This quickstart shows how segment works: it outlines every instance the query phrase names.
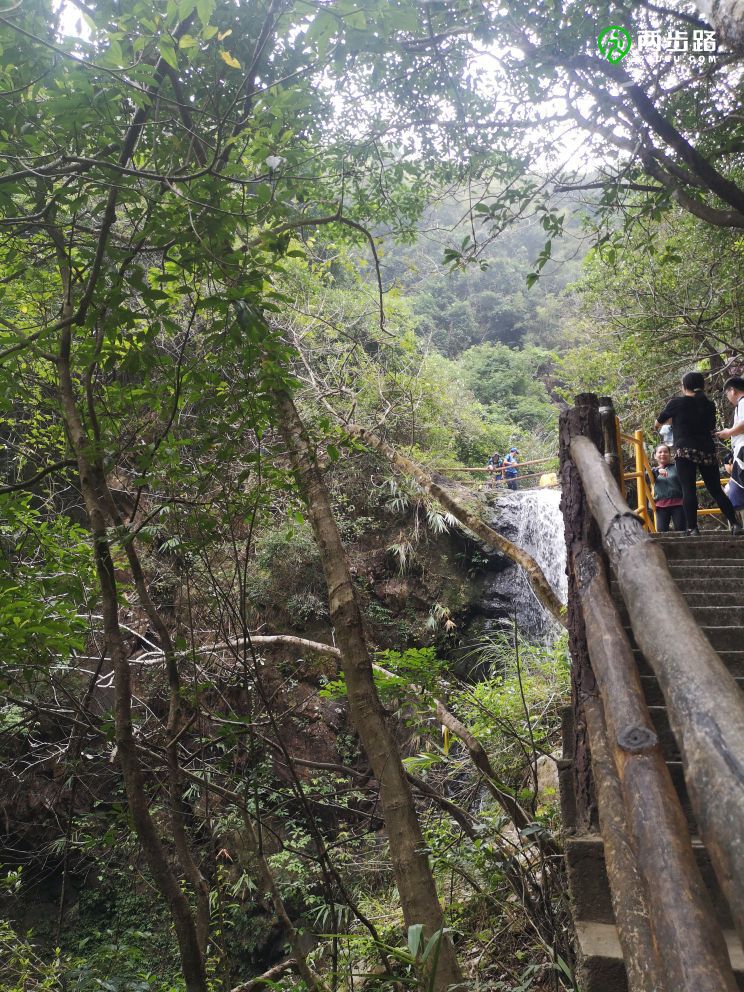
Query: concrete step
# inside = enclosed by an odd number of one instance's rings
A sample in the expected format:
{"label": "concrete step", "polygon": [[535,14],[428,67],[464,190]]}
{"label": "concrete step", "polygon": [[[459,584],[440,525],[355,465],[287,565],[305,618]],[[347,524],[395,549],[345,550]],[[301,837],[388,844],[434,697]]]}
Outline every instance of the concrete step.
{"label": "concrete step", "polygon": [[[700,628],[716,651],[736,651],[744,647],[744,632],[740,624],[732,625],[708,626],[701,623]],[[624,628],[632,644],[635,645],[633,633],[629,625],[625,624]]]}
{"label": "concrete step", "polygon": [[719,593],[724,594],[734,594],[744,600],[744,584],[740,579],[734,578],[727,579],[723,578],[717,579],[711,575],[707,577],[679,579],[676,584],[684,597],[705,593],[715,595]]}
{"label": "concrete step", "polygon": [[679,560],[673,560],[668,563],[671,576],[677,581],[686,579],[713,580],[744,580],[744,564],[732,564],[730,558],[721,563],[715,564],[706,558],[704,564],[690,564],[690,559]]}
{"label": "concrete step", "polygon": [[[570,889],[576,918],[590,922],[603,923],[615,923],[605,863],[603,842],[600,834],[584,834],[566,838],[565,847]],[[718,883],[707,851],[699,838],[693,838],[692,843],[695,859],[704,882],[709,891],[719,925],[724,929],[733,928],[733,923],[728,905]]]}
{"label": "concrete step", "polygon": [[667,563],[673,573],[676,568],[691,567],[709,569],[721,569],[725,576],[728,568],[740,568],[744,567],[744,560],[737,557],[721,556],[712,556],[707,553],[697,557],[689,555],[675,557],[667,560]]}
{"label": "concrete step", "polygon": [[[582,966],[583,980],[581,987],[584,992],[629,992],[622,955],[614,924],[598,923],[577,919],[576,924],[577,939]],[[744,953],[735,931],[725,930],[724,934],[731,962],[739,988],[744,992]]]}
{"label": "concrete step", "polygon": [[[736,578],[717,578],[712,575],[700,578],[694,577],[678,579],[676,584],[685,599],[689,601],[690,597],[704,595],[709,596],[711,600],[711,605],[716,605],[716,597],[721,596],[732,597],[731,601],[726,598],[725,603],[730,601],[736,604],[744,604],[744,580]],[[623,601],[619,585],[614,579],[610,585],[611,595],[618,605]]]}
{"label": "concrete step", "polygon": [[744,559],[744,534],[740,537],[732,537],[727,533],[713,539],[707,536],[693,537],[680,536],[668,538],[654,538],[655,542],[661,547],[669,561],[684,559],[693,559],[740,560]]}
{"label": "concrete step", "polygon": [[[733,626],[740,627],[744,626],[744,600],[739,596],[738,604],[712,605],[699,605],[689,604],[694,617],[701,627],[724,627]],[[624,625],[628,625],[628,612],[624,603],[616,604]]]}
{"label": "concrete step", "polygon": [[684,599],[691,608],[702,607],[719,607],[723,606],[734,607],[744,605],[744,592],[740,589],[735,591],[695,592],[683,592]]}
{"label": "concrete step", "polygon": [[[719,655],[728,669],[735,678],[744,678],[744,643],[742,643],[739,649],[726,649],[718,650]],[[650,676],[654,674],[648,663],[638,648],[635,646],[633,652],[637,662],[641,676]],[[744,641],[744,634],[741,639]]]}
{"label": "concrete step", "polygon": [[[641,680],[647,704],[651,707],[664,707],[664,702],[663,697],[657,679],[655,675],[642,675]],[[744,677],[737,677],[736,681],[741,691],[744,691]]]}

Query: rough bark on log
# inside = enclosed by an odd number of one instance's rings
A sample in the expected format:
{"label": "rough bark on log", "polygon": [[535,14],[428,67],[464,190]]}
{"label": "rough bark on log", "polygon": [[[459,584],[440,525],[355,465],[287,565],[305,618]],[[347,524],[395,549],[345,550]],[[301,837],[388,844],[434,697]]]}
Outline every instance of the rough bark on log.
{"label": "rough bark on log", "polygon": [[601,701],[596,696],[585,699],[585,714],[591,749],[591,759],[598,797],[600,829],[604,845],[604,857],[617,929],[626,969],[629,992],[664,992],[665,987],[662,981],[651,929],[644,885],[630,841],[624,805],[616,769],[609,748]]}
{"label": "rough bark on log", "polygon": [[[603,702],[607,744],[619,779],[635,860],[642,879],[657,951],[667,988],[679,992],[736,992],[736,985],[724,939],[694,857],[689,830],[646,704],[633,653],[607,586],[603,563],[595,552],[587,551],[575,562],[592,666]],[[624,957],[629,949],[632,959],[638,955],[637,935],[634,931],[623,944]],[[623,887],[612,895],[615,907],[630,895],[625,880],[615,880]],[[593,762],[595,741],[591,739]]]}
{"label": "rough bark on log", "polygon": [[383,455],[397,468],[414,479],[424,491],[433,497],[462,525],[488,545],[497,549],[523,568],[529,583],[538,601],[562,626],[566,625],[565,609],[550,585],[538,563],[528,554],[485,523],[444,488],[437,483],[416,463],[399,452],[372,432],[358,425],[343,423],[341,428],[351,437],[356,438]]}
{"label": "rough bark on log", "polygon": [[291,970],[297,970],[297,965],[294,958],[289,958],[273,966],[261,975],[240,984],[234,987],[230,992],[255,992],[263,986],[269,985],[273,987],[277,979],[281,977]]}
{"label": "rough bark on log", "polygon": [[601,545],[600,533],[587,511],[579,475],[571,460],[569,448],[572,436],[579,434],[589,434],[599,446],[602,442],[596,397],[591,394],[582,394],[576,398],[576,407],[562,413],[559,422],[559,447],[561,470],[561,500],[567,557],[568,591],[568,631],[571,660],[571,672],[574,743],[572,770],[576,803],[577,830],[586,831],[596,822],[596,801],[592,779],[591,765],[583,705],[586,697],[595,695],[596,689],[587,647],[583,614],[581,609],[576,578],[572,565],[573,558],[587,548],[598,549]]}
{"label": "rough bark on log", "polygon": [[735,681],[699,627],[670,574],[662,550],[652,541],[620,495],[603,459],[590,439],[576,436],[571,440],[571,455],[580,471],[589,505],[601,529],[604,546],[614,564],[637,643],[656,675],[668,709],[670,724],[680,748],[686,783],[699,829],[732,912],[739,936],[744,945],[744,698]]}

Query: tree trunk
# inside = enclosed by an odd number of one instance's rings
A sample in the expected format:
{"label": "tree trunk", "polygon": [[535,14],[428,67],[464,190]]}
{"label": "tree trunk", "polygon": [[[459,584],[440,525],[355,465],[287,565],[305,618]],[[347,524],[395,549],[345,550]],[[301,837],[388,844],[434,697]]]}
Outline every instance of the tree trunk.
{"label": "tree trunk", "polygon": [[[361,614],[356,598],[346,556],[332,510],[329,495],[317,463],[314,450],[291,398],[287,393],[276,393],[276,399],[282,432],[307,505],[310,519],[319,549],[328,590],[330,614],[339,646],[347,685],[350,716],[379,785],[392,862],[406,926],[423,923],[427,937],[442,929],[444,921],[411,790],[397,747],[375,687],[371,660],[365,639]],[[444,934],[433,988],[441,992],[454,985],[465,987],[450,937]]]}
{"label": "tree trunk", "polygon": [[183,874],[194,892],[196,904],[196,927],[198,947],[202,956],[206,957],[209,938],[210,921],[209,886],[193,855],[187,832],[187,811],[183,796],[183,788],[178,749],[178,740],[183,724],[183,704],[181,682],[176,653],[170,632],[150,595],[145,574],[132,536],[126,534],[127,527],[118,510],[102,472],[101,488],[112,521],[125,537],[123,543],[132,574],[134,585],[141,605],[153,626],[161,643],[169,687],[169,709],[166,730],[168,740],[166,748],[169,797],[169,814],[175,849]]}
{"label": "tree trunk", "polygon": [[148,799],[133,731],[131,712],[131,673],[124,642],[119,624],[116,581],[107,531],[103,491],[105,484],[101,470],[89,456],[92,446],[78,411],[70,367],[70,326],[63,329],[59,358],[57,362],[62,410],[77,461],[81,488],[91,528],[97,574],[101,592],[104,631],[115,673],[115,724],[117,756],[122,769],[128,803],[136,833],[158,889],[169,905],[176,931],[187,992],[207,992],[205,964],[188,900],[170,866],[148,807]]}
{"label": "tree trunk", "polygon": [[434,481],[421,467],[410,459],[396,451],[392,446],[367,429],[353,424],[342,424],[343,430],[351,437],[360,439],[367,445],[385,456],[395,467],[414,478],[424,491],[433,497],[466,528],[487,544],[497,549],[510,558],[523,569],[535,595],[544,608],[562,625],[566,625],[565,609],[551,587],[538,563],[528,554],[487,525],[445,489]]}
{"label": "tree trunk", "polygon": [[596,687],[588,652],[584,619],[580,603],[577,577],[572,562],[587,547],[594,549],[601,548],[601,539],[598,530],[585,505],[583,490],[578,472],[570,457],[570,438],[576,434],[588,434],[601,449],[602,437],[596,397],[591,394],[577,395],[575,408],[562,412],[559,422],[559,443],[561,466],[562,508],[568,567],[568,631],[571,660],[572,701],[574,730],[573,755],[573,774],[576,803],[577,828],[582,831],[589,830],[596,821],[597,815],[584,706],[585,699],[596,695]]}

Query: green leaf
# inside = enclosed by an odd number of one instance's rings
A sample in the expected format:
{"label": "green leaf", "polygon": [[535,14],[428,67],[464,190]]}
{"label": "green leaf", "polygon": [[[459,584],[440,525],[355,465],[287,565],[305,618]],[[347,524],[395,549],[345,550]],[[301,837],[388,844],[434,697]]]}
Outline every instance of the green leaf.
{"label": "green leaf", "polygon": [[193,48],[198,46],[198,40],[189,34],[185,34],[180,38],[178,47],[181,49],[188,49]]}
{"label": "green leaf", "polygon": [[160,53],[163,58],[172,68],[177,69],[178,67],[178,63],[176,51],[172,43],[169,38],[161,38],[158,45]]}
{"label": "green leaf", "polygon": [[207,27],[214,12],[216,4],[216,0],[196,0],[196,10],[203,26],[205,29]]}
{"label": "green leaf", "polygon": [[423,924],[414,924],[408,927],[408,936],[407,940],[409,952],[413,957],[417,957],[423,940],[423,934],[424,928]]}

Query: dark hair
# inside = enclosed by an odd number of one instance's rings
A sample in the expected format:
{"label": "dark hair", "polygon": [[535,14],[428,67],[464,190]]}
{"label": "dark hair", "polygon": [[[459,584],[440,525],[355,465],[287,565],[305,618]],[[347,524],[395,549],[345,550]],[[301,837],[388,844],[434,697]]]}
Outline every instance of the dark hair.
{"label": "dark hair", "polygon": [[733,376],[726,380],[723,386],[724,393],[728,388],[732,387],[743,393],[744,391],[744,377],[740,376]]}
{"label": "dark hair", "polygon": [[682,385],[684,389],[692,391],[704,390],[705,386],[705,380],[703,374],[695,371],[692,371],[685,374],[682,379]]}

